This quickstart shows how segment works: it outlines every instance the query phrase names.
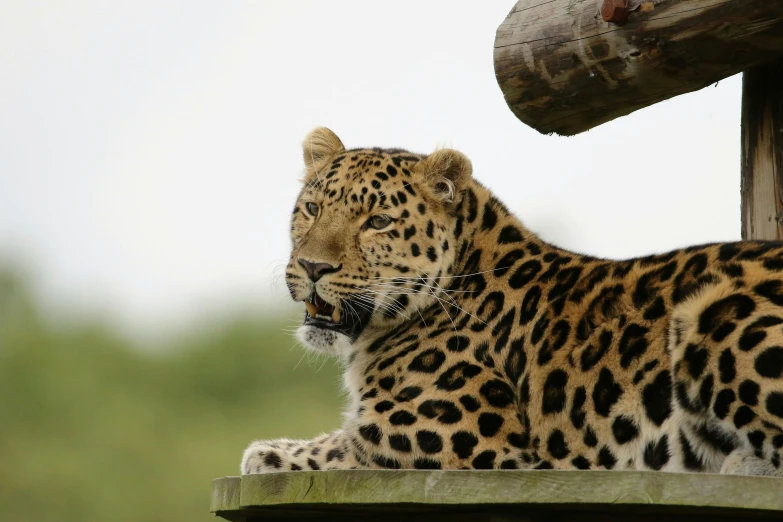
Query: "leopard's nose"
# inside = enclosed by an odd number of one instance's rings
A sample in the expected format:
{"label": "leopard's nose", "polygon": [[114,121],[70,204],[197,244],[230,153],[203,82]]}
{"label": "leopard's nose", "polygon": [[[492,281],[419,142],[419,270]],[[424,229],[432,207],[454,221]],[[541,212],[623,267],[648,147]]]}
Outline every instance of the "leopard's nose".
{"label": "leopard's nose", "polygon": [[341,264],[336,267],[328,263],[320,262],[312,262],[298,257],[297,261],[305,270],[311,281],[316,282],[324,275],[329,273],[333,273],[337,271],[341,268]]}

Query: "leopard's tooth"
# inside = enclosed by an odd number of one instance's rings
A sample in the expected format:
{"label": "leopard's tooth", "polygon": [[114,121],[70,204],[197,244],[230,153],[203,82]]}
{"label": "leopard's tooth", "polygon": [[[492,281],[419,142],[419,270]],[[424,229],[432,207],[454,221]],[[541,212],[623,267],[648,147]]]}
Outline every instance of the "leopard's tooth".
{"label": "leopard's tooth", "polygon": [[332,315],[332,322],[335,323],[339,323],[341,318],[341,316],[340,309],[339,311],[336,307]]}
{"label": "leopard's tooth", "polygon": [[306,308],[309,315],[314,318],[317,314],[318,309],[314,304],[309,301],[305,301]]}

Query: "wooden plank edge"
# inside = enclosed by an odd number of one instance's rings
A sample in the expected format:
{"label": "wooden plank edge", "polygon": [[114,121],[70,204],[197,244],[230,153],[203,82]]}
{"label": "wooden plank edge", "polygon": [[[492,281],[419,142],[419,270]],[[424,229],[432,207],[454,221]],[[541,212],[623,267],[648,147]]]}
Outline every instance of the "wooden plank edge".
{"label": "wooden plank edge", "polygon": [[[213,495],[213,511],[226,511],[235,509],[310,504],[343,504],[376,505],[410,504],[447,506],[528,504],[533,505],[604,505],[631,506],[645,505],[732,509],[783,513],[783,479],[762,477],[632,471],[493,471],[339,470],[287,472],[217,479],[215,486],[221,490]],[[221,482],[232,478],[239,482],[239,498],[235,500],[234,493]]]}
{"label": "wooden plank edge", "polygon": [[241,477],[234,476],[214,479],[212,483],[212,494],[211,498],[210,511],[214,513],[221,511],[226,511],[237,510],[241,508],[240,501]]}

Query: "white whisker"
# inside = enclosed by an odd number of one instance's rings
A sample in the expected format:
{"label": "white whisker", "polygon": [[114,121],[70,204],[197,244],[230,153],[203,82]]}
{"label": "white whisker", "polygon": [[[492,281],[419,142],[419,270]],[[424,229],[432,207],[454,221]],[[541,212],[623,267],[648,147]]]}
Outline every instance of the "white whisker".
{"label": "white whisker", "polygon": [[[506,270],[511,269],[513,265],[505,267],[500,267],[490,270],[483,271],[474,273],[450,276],[431,276],[432,279],[450,279],[470,277],[475,275],[479,275],[493,272],[501,270]],[[370,279],[380,280],[381,279],[388,279],[411,280],[416,280],[420,278],[408,277],[394,276],[396,277],[375,277]]]}

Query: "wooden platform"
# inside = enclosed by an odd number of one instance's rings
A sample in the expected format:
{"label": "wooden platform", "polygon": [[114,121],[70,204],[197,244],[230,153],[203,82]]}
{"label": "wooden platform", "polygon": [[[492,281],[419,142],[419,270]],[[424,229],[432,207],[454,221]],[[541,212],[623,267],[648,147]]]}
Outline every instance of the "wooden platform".
{"label": "wooden platform", "polygon": [[213,483],[211,511],[222,518],[233,521],[321,520],[360,521],[483,521],[571,522],[580,521],[664,521],[669,522],[769,520],[783,521],[783,479],[777,478],[644,472],[584,471],[361,471],[290,472],[216,479]]}

